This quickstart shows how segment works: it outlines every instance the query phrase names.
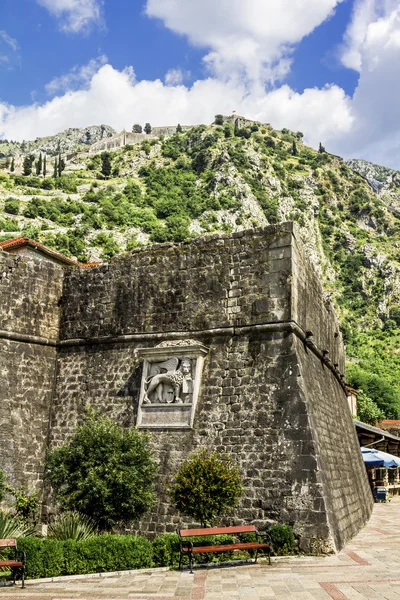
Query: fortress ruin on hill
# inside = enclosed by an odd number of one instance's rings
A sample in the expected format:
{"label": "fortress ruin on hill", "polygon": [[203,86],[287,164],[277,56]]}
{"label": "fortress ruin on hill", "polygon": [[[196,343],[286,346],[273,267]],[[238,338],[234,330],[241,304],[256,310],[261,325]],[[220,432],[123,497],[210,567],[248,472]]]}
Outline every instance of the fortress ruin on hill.
{"label": "fortress ruin on hill", "polygon": [[[90,154],[97,154],[106,151],[114,151],[129,145],[135,145],[147,140],[152,139],[159,138],[160,136],[169,137],[176,134],[177,126],[160,126],[152,128],[151,134],[128,132],[124,131],[111,137],[106,137],[91,145],[89,150]],[[228,122],[240,129],[244,127],[250,126],[256,122],[235,114],[228,116],[223,116],[224,122]],[[182,132],[192,129],[193,126],[182,125]]]}
{"label": "fortress ruin on hill", "polygon": [[0,251],[0,314],[1,362],[0,411],[1,427],[0,461],[13,485],[34,485],[46,502],[42,480],[45,449],[68,439],[88,402],[121,425],[149,430],[159,469],[157,484],[157,505],[135,528],[151,535],[173,530],[184,521],[170,505],[166,488],[179,464],[193,451],[201,447],[229,453],[240,466],[246,491],[231,520],[235,523],[275,521],[292,525],[304,550],[317,552],[338,550],[365,524],[371,513],[373,501],[345,393],[343,343],[332,306],[325,303],[319,279],[305,258],[293,223],[287,223],[258,230],[205,237],[180,245],[165,244],[139,249],[91,269],[63,265],[33,253],[19,256]]}

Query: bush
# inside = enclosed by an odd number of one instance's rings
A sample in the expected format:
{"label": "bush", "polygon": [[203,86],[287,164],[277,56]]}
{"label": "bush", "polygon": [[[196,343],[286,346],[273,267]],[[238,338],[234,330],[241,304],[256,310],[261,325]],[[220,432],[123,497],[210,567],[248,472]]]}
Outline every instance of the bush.
{"label": "bush", "polygon": [[112,420],[89,409],[82,424],[78,426],[70,442],[64,444],[50,452],[46,460],[47,475],[58,500],[63,506],[81,513],[93,519],[101,530],[122,524],[125,525],[143,515],[152,505],[154,501],[153,485],[156,469],[149,446],[149,436],[134,429],[124,429],[115,424]]}
{"label": "bush", "polygon": [[205,449],[202,449],[182,464],[176,475],[175,480],[170,490],[170,495],[178,510],[185,515],[193,518],[204,526],[215,522],[231,510],[236,507],[242,493],[242,486],[239,468],[228,455],[220,455],[216,453],[209,454]]}
{"label": "bush", "polygon": [[0,539],[4,539],[15,538],[23,536],[29,536],[33,534],[32,528],[29,524],[25,524],[18,518],[5,511],[0,511]]}
{"label": "bush", "polygon": [[9,214],[18,215],[19,213],[20,203],[18,199],[17,198],[13,198],[9,197],[5,202],[4,211]]}
{"label": "bush", "polygon": [[293,554],[296,545],[293,530],[291,526],[287,525],[274,525],[269,528],[269,533],[271,537],[273,551],[275,555],[284,555]]}
{"label": "bush", "polygon": [[46,190],[50,190],[54,189],[55,186],[54,179],[49,177],[50,178],[47,178],[43,179],[41,186],[42,189]]}
{"label": "bush", "polygon": [[[167,566],[170,567],[177,567],[179,564],[180,551],[179,553],[179,539],[177,534],[166,534],[156,538],[153,542],[153,558],[154,566],[159,567]],[[192,537],[188,538],[194,546],[221,545],[235,543],[235,536],[225,535]],[[224,562],[232,559],[234,556],[234,551],[226,551],[226,552],[194,554],[194,563],[201,564],[212,562]]]}
{"label": "bush", "polygon": [[83,541],[44,539],[33,538],[29,539],[24,538],[18,540],[18,548],[27,553],[27,578],[31,579],[64,575],[83,574],[135,569],[152,567],[153,552],[151,543],[143,537],[112,535],[102,535]]}
{"label": "bush", "polygon": [[174,534],[166,534],[155,538],[152,544],[153,548],[153,558],[154,566],[159,567],[169,566],[170,567],[176,567],[179,563],[179,539],[177,534]]}
{"label": "bush", "polygon": [[69,511],[58,516],[54,522],[49,525],[48,532],[48,537],[53,539],[62,540],[69,540],[79,541],[89,539],[96,535],[96,528],[94,523],[88,518],[75,511]]}

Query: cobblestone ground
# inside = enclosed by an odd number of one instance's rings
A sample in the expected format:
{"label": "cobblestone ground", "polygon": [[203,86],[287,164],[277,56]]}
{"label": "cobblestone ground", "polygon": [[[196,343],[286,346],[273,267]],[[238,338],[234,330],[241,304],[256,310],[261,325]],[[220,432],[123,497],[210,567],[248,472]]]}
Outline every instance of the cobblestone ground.
{"label": "cobblestone ground", "polygon": [[27,582],[26,591],[18,587],[0,589],[0,599],[81,600],[168,600],[177,598],[181,600],[266,600],[274,598],[304,600],[400,600],[400,498],[395,498],[391,503],[375,505],[373,515],[369,523],[351,543],[338,555],[324,558],[310,557],[304,558],[274,559],[271,568],[266,564],[219,567],[196,570],[193,576],[186,569],[183,573],[164,570],[147,571],[111,577],[76,579],[66,579],[49,583]]}

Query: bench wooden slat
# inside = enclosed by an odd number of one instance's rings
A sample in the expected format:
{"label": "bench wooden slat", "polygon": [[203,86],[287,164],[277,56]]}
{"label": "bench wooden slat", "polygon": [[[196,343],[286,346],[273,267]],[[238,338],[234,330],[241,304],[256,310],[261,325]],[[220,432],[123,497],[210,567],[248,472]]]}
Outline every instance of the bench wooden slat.
{"label": "bench wooden slat", "polygon": [[0,568],[18,567],[22,567],[24,563],[16,561],[12,560],[1,560],[0,563]]}
{"label": "bench wooden slat", "polygon": [[[269,548],[269,544],[266,544],[254,542],[248,543],[242,543],[210,546],[194,547],[192,550],[193,554],[199,553],[216,552],[221,552],[233,550],[243,550],[254,549]],[[189,549],[182,548],[182,552],[188,553]]]}
{"label": "bench wooden slat", "polygon": [[0,547],[16,547],[16,540],[14,539],[0,539]]}
{"label": "bench wooden slat", "polygon": [[214,535],[230,534],[251,533],[255,533],[257,528],[253,525],[248,525],[246,526],[238,526],[226,527],[212,528],[184,529],[180,530],[180,536],[183,537],[201,536]]}

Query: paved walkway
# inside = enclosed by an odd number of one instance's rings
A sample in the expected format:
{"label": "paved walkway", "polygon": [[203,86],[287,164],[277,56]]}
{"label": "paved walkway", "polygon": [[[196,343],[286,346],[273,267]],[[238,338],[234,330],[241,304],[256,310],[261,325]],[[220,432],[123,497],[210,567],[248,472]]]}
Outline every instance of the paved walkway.
{"label": "paved walkway", "polygon": [[0,588],[0,598],[18,600],[163,600],[268,600],[278,598],[284,600],[400,600],[400,499],[395,498],[390,504],[375,504],[373,515],[368,525],[339,555],[322,558],[313,557],[288,559],[284,561],[274,559],[271,568],[266,564],[197,569],[193,576],[186,571],[182,573],[164,570],[138,572],[128,575],[90,579],[72,579],[49,583],[34,583],[28,581],[26,591],[19,588]]}

